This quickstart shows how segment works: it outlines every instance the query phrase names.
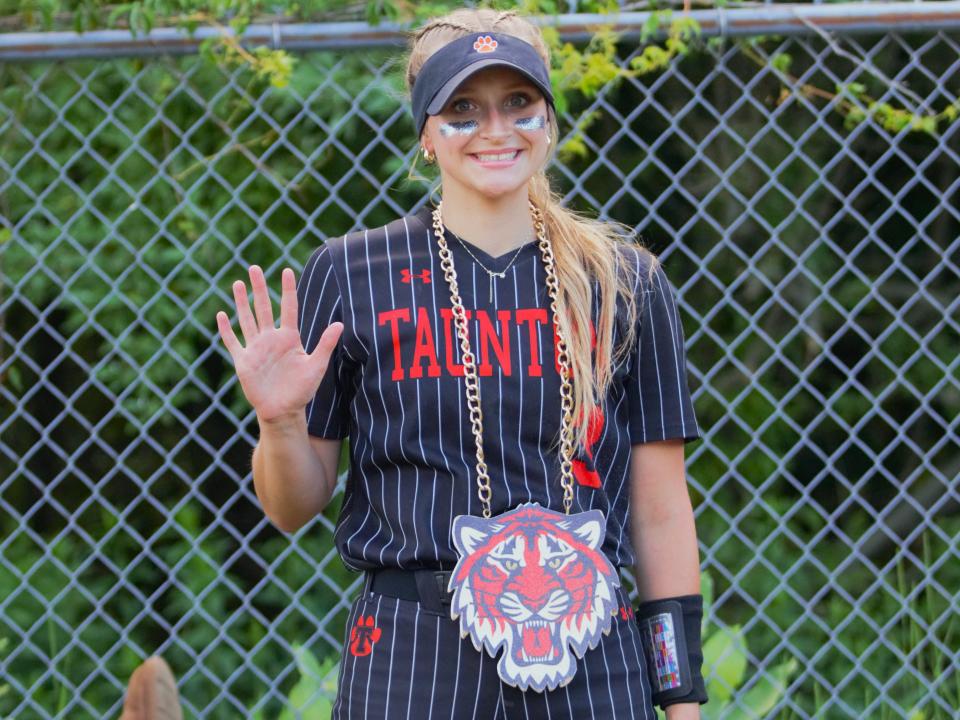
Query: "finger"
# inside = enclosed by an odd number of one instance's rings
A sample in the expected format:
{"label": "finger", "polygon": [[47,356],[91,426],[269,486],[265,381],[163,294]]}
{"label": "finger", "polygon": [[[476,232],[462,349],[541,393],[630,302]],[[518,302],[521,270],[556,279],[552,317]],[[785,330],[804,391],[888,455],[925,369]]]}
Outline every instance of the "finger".
{"label": "finger", "polygon": [[343,328],[343,322],[334,322],[329,325],[321,335],[314,350],[310,354],[311,359],[316,361],[321,364],[325,369],[328,364],[330,356],[340,338]]}
{"label": "finger", "polygon": [[257,265],[250,266],[250,275],[252,288],[254,299],[254,305],[257,322],[261,331],[268,329],[274,329],[274,322],[272,310],[272,306],[262,269]]}
{"label": "finger", "polygon": [[257,325],[251,312],[245,284],[242,280],[238,280],[233,283],[233,289],[234,297],[237,309],[238,321],[247,347],[258,333]]}
{"label": "finger", "polygon": [[226,313],[222,311],[217,311],[216,317],[219,333],[228,351],[231,355],[235,364],[238,356],[243,349],[233,330],[232,326]]}
{"label": "finger", "polygon": [[289,268],[284,268],[281,275],[281,283],[280,326],[298,329],[298,304],[295,275],[293,270]]}

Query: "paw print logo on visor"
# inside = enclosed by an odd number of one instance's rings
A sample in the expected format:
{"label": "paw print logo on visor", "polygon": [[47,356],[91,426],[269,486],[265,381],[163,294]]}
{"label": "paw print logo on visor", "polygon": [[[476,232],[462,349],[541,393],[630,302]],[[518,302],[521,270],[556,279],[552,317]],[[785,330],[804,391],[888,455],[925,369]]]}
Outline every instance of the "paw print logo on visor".
{"label": "paw print logo on visor", "polygon": [[477,53],[486,53],[493,52],[498,45],[498,42],[490,36],[479,36],[474,43],[473,47]]}

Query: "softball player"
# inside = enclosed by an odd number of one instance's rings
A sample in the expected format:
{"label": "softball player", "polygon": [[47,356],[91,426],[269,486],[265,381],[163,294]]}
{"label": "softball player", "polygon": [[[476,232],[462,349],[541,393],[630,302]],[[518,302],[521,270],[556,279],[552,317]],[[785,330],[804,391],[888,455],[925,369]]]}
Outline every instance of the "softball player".
{"label": "softball player", "polygon": [[[266,514],[283,530],[294,531],[324,509],[334,491],[341,441],[349,437],[350,469],[334,539],[346,567],[365,574],[363,591],[353,602],[345,633],[334,718],[654,718],[658,703],[670,719],[699,717],[699,703],[707,701],[701,676],[699,566],[692,510],[685,483],[683,443],[700,436],[686,382],[683,335],[670,286],[654,255],[623,239],[618,228],[564,210],[543,172],[558,136],[547,49],[537,28],[511,11],[460,10],[426,24],[413,38],[406,74],[423,158],[439,167],[442,199],[383,226],[328,240],[310,256],[299,282],[283,270],[280,329],[275,328],[262,271],[252,267],[255,320],[241,280],[234,284],[239,320],[247,345],[241,348],[224,313],[218,313],[219,328],[262,429],[254,457],[254,482]],[[643,605],[633,608],[619,578],[621,567],[634,567]]]}

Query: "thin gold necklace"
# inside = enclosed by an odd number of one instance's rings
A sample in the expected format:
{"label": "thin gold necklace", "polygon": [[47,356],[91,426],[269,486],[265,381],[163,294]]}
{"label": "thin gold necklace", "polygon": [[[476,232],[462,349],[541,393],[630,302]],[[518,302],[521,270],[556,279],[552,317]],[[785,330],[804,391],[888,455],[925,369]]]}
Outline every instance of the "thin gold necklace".
{"label": "thin gold necklace", "polygon": [[531,238],[529,236],[517,250],[513,257],[507,265],[502,271],[492,271],[483,264],[470,250],[462,239],[454,233],[453,235],[460,244],[477,263],[484,270],[489,274],[489,301],[492,305],[493,299],[493,278],[496,276],[503,279],[523,248],[527,245]]}

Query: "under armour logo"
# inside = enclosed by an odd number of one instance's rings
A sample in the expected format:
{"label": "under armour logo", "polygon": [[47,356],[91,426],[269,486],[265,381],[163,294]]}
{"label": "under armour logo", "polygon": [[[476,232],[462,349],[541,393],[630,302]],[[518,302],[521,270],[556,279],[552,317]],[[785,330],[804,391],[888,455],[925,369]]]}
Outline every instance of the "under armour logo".
{"label": "under armour logo", "polygon": [[626,621],[626,620],[634,618],[635,613],[632,606],[620,606],[620,612],[621,618]]}
{"label": "under armour logo", "polygon": [[412,278],[419,278],[423,283],[428,284],[431,282],[431,275],[430,270],[425,269],[413,276],[408,268],[403,268],[401,271],[401,282],[408,284],[412,283]]}
{"label": "under armour logo", "polygon": [[381,636],[381,629],[375,626],[374,616],[358,617],[356,626],[351,629],[351,636],[350,652],[355,656],[360,657],[368,655],[372,652],[372,647],[373,643],[377,642]]}

